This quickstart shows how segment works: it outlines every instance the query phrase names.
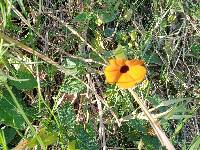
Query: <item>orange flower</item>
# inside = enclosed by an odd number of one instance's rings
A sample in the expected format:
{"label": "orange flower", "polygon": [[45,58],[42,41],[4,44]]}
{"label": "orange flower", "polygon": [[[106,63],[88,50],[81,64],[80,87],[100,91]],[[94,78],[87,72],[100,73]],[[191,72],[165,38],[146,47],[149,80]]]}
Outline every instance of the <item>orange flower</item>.
{"label": "orange flower", "polygon": [[130,88],[143,81],[145,77],[147,71],[145,67],[144,66],[144,61],[140,60],[135,60],[117,59],[110,59],[109,61],[109,65],[107,66],[106,67],[104,71],[106,79],[106,83],[107,82],[111,84],[117,83],[115,84],[121,88]]}

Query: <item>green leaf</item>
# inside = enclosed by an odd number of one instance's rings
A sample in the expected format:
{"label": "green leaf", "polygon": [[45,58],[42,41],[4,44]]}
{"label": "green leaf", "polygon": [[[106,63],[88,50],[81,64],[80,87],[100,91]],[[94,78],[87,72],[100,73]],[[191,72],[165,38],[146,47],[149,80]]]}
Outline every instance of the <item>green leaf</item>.
{"label": "green leaf", "polygon": [[64,62],[64,67],[69,70],[69,73],[65,74],[68,75],[75,75],[79,73],[80,74],[84,73],[85,69],[85,64],[82,62],[81,61],[69,58],[66,58]]}
{"label": "green leaf", "polygon": [[[43,142],[45,145],[46,146],[56,143],[58,139],[58,137],[57,133],[51,133],[46,131],[45,128],[42,128],[38,134],[41,138]],[[33,137],[30,141],[28,145],[29,148],[33,148],[35,146],[39,144],[36,138],[37,137]]]}
{"label": "green leaf", "polygon": [[[22,64],[18,70],[17,69],[16,78],[19,79],[24,79],[19,81],[15,80],[10,80],[10,79],[8,80],[10,85],[12,85],[16,87],[17,89],[22,90],[30,90],[35,88],[36,86],[37,88],[37,82],[35,78],[29,70],[23,65]],[[27,80],[24,80],[25,79]]]}
{"label": "green leaf", "polygon": [[[82,125],[77,125],[75,129],[76,137],[75,135],[76,140],[76,144],[79,149],[84,150],[89,150],[87,149],[95,150],[99,149],[97,143],[96,138],[95,140],[95,135],[91,132],[86,131]],[[92,128],[94,133],[95,132],[92,124],[89,124],[86,129],[90,129],[91,130]]]}
{"label": "green leaf", "polygon": [[64,128],[68,129],[73,128],[74,128],[75,124],[76,124],[75,121],[75,114],[72,107],[70,103],[66,103],[62,108],[58,109],[58,116],[59,120],[63,127]]}
{"label": "green leaf", "polygon": [[94,124],[90,122],[88,123],[83,128],[83,125],[78,125],[76,122],[76,118],[75,114],[74,109],[70,103],[66,103],[65,105],[58,109],[58,115],[57,117],[59,121],[62,126],[61,128],[64,130],[65,134],[64,138],[66,142],[66,146],[71,146],[67,149],[72,148],[69,150],[73,150],[78,148],[82,150],[93,149],[98,149],[97,142],[95,138],[95,131],[93,125]]}
{"label": "green leaf", "polygon": [[63,81],[63,86],[62,84],[60,91],[61,89],[61,92],[69,93],[71,94],[75,93],[79,93],[85,90],[86,88],[86,87],[82,82],[78,80],[73,78],[74,77],[66,77],[64,83]]}
{"label": "green leaf", "polygon": [[[25,122],[23,118],[19,113],[16,108],[13,102],[13,100],[9,93],[7,92],[9,91],[4,90],[3,93],[3,95],[1,95],[0,100],[0,124],[2,123],[7,125],[8,126],[12,126],[10,127],[21,129],[25,126]],[[22,101],[20,97],[18,96],[20,95],[16,95],[16,96],[20,102],[21,101]],[[17,93],[16,91],[15,93]]]}
{"label": "green leaf", "polygon": [[113,21],[116,17],[117,13],[113,11],[110,11],[100,10],[98,15],[102,22],[103,23],[107,23]]}
{"label": "green leaf", "polygon": [[115,57],[118,58],[126,59],[125,50],[126,49],[124,45],[123,47],[120,43],[116,49],[115,49],[113,53],[114,53]]}
{"label": "green leaf", "polygon": [[[5,150],[7,150],[7,148],[6,144],[7,146],[5,137],[4,132],[1,128],[0,133],[0,145],[4,146],[3,147],[2,149]],[[0,148],[1,149],[1,146]]]}
{"label": "green leaf", "polygon": [[4,132],[7,145],[8,144],[14,139],[17,133],[17,132],[14,128],[8,127],[7,126],[4,130]]}
{"label": "green leaf", "polygon": [[69,141],[67,150],[76,150],[75,145],[76,144],[75,140],[74,140],[70,142]]}
{"label": "green leaf", "polygon": [[133,30],[133,32],[132,30],[129,34],[131,38],[132,41],[136,41],[137,37],[137,32]]}
{"label": "green leaf", "polygon": [[91,17],[89,12],[83,12],[79,14],[74,18],[74,21],[81,22],[86,22],[84,21],[90,20]]}
{"label": "green leaf", "polygon": [[197,135],[196,139],[195,137],[194,140],[193,140],[191,145],[189,149],[190,150],[195,150],[199,149],[200,145],[200,135]]}
{"label": "green leaf", "polygon": [[162,63],[162,61],[158,55],[154,54],[153,53],[149,54],[146,53],[143,57],[146,63],[152,64],[156,64],[161,65]]}
{"label": "green leaf", "polygon": [[125,12],[124,18],[127,22],[130,21],[133,13],[133,10],[131,9],[127,10]]}
{"label": "green leaf", "polygon": [[192,52],[195,54],[196,54],[200,53],[200,45],[198,44],[193,44],[191,47]]}

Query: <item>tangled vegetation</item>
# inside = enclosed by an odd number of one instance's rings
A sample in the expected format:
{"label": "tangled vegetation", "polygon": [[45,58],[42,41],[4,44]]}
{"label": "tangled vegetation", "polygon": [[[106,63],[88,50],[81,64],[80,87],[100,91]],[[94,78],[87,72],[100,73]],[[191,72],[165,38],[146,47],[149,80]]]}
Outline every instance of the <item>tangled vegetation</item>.
{"label": "tangled vegetation", "polygon": [[[0,136],[0,149],[6,150],[10,149],[17,150],[29,149],[70,150],[127,149],[154,150],[174,148],[178,150],[196,150],[200,148],[200,66],[200,5],[199,0],[90,0],[41,0],[37,1],[31,0],[0,0]],[[112,68],[117,68],[120,72],[125,74],[130,69],[137,79],[133,80],[113,78]],[[118,62],[119,58],[133,63],[127,69],[127,65],[111,66],[111,70],[107,69],[111,59]],[[128,83],[122,85],[124,81]]]}

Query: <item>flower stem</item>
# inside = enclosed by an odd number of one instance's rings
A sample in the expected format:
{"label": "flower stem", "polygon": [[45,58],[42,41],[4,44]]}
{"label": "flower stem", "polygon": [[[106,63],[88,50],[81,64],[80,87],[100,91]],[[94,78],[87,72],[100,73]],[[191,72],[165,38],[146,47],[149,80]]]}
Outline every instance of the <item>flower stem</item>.
{"label": "flower stem", "polygon": [[128,89],[129,91],[137,102],[142,110],[144,112],[148,119],[151,125],[159,139],[162,145],[166,147],[169,150],[175,150],[174,146],[172,145],[170,141],[166,135],[162,130],[159,124],[159,122],[154,119],[144,104],[141,99],[140,100],[138,96],[132,89]]}

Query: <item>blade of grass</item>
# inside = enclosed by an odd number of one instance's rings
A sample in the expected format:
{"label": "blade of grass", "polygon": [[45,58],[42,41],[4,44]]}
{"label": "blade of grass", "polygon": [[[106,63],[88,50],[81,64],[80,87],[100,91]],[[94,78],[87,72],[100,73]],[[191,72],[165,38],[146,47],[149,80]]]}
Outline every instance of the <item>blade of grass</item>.
{"label": "blade of grass", "polygon": [[190,150],[197,150],[200,146],[200,135],[197,135],[197,136],[193,141],[189,149]]}
{"label": "blade of grass", "polygon": [[15,104],[19,112],[22,116],[27,124],[30,128],[33,134],[36,138],[40,145],[43,150],[47,149],[46,148],[40,136],[38,135],[37,134],[34,128],[26,115],[21,106],[18,102],[14,94],[8,84],[4,83],[6,84],[4,84],[6,88],[10,94],[13,100],[13,101]]}
{"label": "blade of grass", "polygon": [[7,147],[6,144],[7,146],[5,136],[4,133],[4,132],[1,128],[0,137],[0,143],[3,147],[3,150],[7,150]]}

